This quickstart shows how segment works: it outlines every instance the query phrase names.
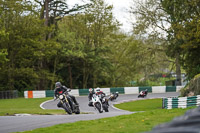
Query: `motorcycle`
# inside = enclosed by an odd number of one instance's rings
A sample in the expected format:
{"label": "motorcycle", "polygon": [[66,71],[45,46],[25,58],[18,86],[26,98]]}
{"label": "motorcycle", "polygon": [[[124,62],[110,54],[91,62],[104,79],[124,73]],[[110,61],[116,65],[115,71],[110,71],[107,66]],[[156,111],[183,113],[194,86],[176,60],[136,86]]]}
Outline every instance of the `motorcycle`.
{"label": "motorcycle", "polygon": [[142,97],[143,98],[147,96],[148,92],[149,91],[140,91],[139,96],[138,94],[138,98]]}
{"label": "motorcycle", "polygon": [[119,95],[118,92],[114,92],[116,93],[111,93],[110,97],[109,95],[109,100],[111,101],[116,100]]}
{"label": "motorcycle", "polygon": [[109,109],[108,100],[105,96],[101,97],[103,96],[99,97],[102,99],[102,103],[103,109],[105,112],[109,112],[108,107]]}
{"label": "motorcycle", "polygon": [[72,98],[70,97],[68,93],[69,91],[64,93],[60,92],[59,93],[59,94],[55,100],[58,98],[59,98],[59,99],[62,104],[63,109],[69,114],[71,115],[72,113],[79,114],[80,114],[80,111],[79,106],[74,103]]}
{"label": "motorcycle", "polygon": [[92,101],[94,108],[98,110],[100,114],[101,113],[102,113],[104,109],[106,113],[107,111],[108,113],[108,108],[107,99],[105,97],[101,97],[100,95],[93,94],[92,99]]}

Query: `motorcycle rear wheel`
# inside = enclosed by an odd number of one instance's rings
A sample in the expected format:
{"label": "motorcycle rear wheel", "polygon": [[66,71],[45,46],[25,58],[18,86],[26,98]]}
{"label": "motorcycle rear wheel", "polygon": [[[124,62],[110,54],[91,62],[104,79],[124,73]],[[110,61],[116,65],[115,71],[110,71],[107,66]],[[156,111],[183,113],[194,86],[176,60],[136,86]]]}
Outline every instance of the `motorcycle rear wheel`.
{"label": "motorcycle rear wheel", "polygon": [[75,111],[76,109],[75,114],[80,114],[80,110],[78,105],[77,107],[74,108],[76,108]]}
{"label": "motorcycle rear wheel", "polygon": [[108,107],[107,105],[103,104],[103,109],[106,111],[104,112],[109,112]]}

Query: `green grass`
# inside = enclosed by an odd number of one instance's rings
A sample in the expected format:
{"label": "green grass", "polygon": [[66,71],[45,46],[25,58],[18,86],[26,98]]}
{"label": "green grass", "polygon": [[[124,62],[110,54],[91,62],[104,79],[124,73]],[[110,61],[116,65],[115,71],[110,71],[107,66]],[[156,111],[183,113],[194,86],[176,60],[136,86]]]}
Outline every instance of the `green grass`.
{"label": "green grass", "polygon": [[74,132],[81,133],[95,133],[93,132],[100,133],[104,132],[107,133],[139,133],[147,131],[149,131],[155,126],[161,123],[163,123],[171,120],[176,116],[182,115],[187,109],[173,109],[171,110],[164,109],[160,110],[157,110],[142,112],[129,115],[124,115],[110,118],[106,118],[95,120],[85,121],[81,121],[73,123],[63,124],[56,125],[51,127],[43,128],[36,129],[32,131],[27,131],[23,133],[76,133]]}
{"label": "green grass", "polygon": [[153,99],[143,100],[139,100],[131,102],[128,102],[120,104],[115,104],[115,107],[125,110],[132,111],[147,111],[157,109],[161,109],[162,107],[162,99],[158,98],[160,99]]}
{"label": "green grass", "polygon": [[21,113],[36,114],[65,114],[65,111],[63,110],[44,110],[40,108],[40,104],[45,101],[52,99],[53,98],[39,98],[31,99],[19,98],[17,99],[6,99],[0,100],[0,116],[7,115],[12,115]]}

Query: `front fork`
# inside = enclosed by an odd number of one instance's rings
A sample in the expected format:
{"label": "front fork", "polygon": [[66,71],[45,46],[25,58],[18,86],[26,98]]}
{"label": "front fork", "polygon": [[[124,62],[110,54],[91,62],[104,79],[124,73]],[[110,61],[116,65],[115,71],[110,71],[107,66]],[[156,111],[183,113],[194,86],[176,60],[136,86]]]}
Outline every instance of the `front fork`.
{"label": "front fork", "polygon": [[[103,111],[103,108],[102,103],[98,102],[100,103],[101,111]],[[93,104],[95,105],[93,105],[95,108],[96,110],[96,104],[95,106],[96,103]]]}
{"label": "front fork", "polygon": [[[67,97],[66,95],[64,100],[60,100],[63,105],[65,102],[69,105],[70,105],[71,108],[71,105],[67,98]],[[72,109],[75,109],[73,107],[72,105]]]}

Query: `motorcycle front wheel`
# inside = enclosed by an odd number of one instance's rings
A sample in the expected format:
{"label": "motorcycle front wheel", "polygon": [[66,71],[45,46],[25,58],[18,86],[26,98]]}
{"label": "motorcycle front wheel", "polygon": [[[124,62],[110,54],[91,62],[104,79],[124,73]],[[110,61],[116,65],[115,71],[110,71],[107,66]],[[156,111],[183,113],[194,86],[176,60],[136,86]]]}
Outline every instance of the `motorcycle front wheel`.
{"label": "motorcycle front wheel", "polygon": [[96,103],[95,106],[99,112],[100,113],[104,112],[102,111],[101,110],[101,104],[100,103]]}
{"label": "motorcycle front wheel", "polygon": [[72,114],[72,111],[70,107],[67,103],[63,103],[63,107],[66,112],[70,115]]}

